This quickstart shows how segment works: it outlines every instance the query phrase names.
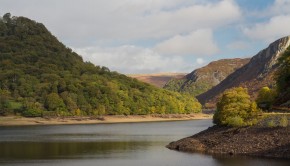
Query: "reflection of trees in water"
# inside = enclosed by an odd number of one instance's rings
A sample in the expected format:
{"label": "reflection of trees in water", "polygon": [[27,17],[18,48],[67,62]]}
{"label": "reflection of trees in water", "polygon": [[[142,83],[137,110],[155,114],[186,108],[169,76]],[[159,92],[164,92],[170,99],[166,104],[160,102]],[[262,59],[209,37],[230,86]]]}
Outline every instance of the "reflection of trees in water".
{"label": "reflection of trees in water", "polygon": [[134,152],[139,149],[143,150],[150,146],[153,142],[0,142],[0,160],[5,159],[5,160],[10,159],[48,159],[71,158],[88,158],[109,157],[113,155],[117,155],[116,158],[119,155],[131,154],[127,156],[134,156]]}

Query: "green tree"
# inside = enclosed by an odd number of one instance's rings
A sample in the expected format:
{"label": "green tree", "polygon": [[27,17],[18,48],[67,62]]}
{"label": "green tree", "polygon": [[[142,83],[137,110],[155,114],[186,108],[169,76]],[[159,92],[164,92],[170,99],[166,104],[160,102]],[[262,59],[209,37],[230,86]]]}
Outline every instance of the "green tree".
{"label": "green tree", "polygon": [[256,100],[257,104],[261,109],[266,110],[270,109],[275,99],[276,95],[276,94],[275,90],[272,90],[268,87],[264,87],[262,88],[261,88],[258,94],[258,96]]}
{"label": "green tree", "polygon": [[45,108],[46,106],[47,110],[51,111],[55,111],[59,110],[64,109],[66,108],[64,103],[62,99],[61,99],[57,93],[52,93],[48,95],[47,96],[45,103]]}
{"label": "green tree", "polygon": [[9,95],[11,95],[10,91],[6,90],[4,90],[0,89],[0,115],[5,115],[9,114],[10,110],[11,111],[9,107],[9,103],[11,96]]}
{"label": "green tree", "polygon": [[23,105],[24,107],[24,112],[23,110],[22,115],[26,116],[27,117],[38,117],[42,116],[43,110],[43,105],[41,105],[41,104],[37,102],[29,101],[25,100]]}
{"label": "green tree", "polygon": [[257,107],[256,103],[251,101],[246,88],[239,87],[237,88],[230,89],[224,92],[220,100],[217,104],[217,109],[214,115],[213,119],[214,123],[218,125],[239,126],[243,126],[255,124],[257,122],[257,118],[260,111]]}

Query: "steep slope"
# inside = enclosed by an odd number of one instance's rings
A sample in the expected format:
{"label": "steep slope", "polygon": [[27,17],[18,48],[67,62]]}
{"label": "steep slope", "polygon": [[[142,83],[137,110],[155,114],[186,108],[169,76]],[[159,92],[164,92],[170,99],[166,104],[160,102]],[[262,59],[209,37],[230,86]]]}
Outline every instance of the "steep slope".
{"label": "steep slope", "polygon": [[278,60],[279,67],[275,77],[277,86],[277,92],[278,94],[276,99],[274,103],[274,105],[276,108],[281,107],[285,110],[290,111],[290,66],[290,46],[288,46],[288,47],[286,50]]}
{"label": "steep slope", "polygon": [[184,92],[189,93],[195,96],[205,92],[222,81],[223,80],[230,74],[247,63],[248,63],[250,59],[241,59],[237,58],[235,59],[224,59],[212,62],[208,64],[208,65],[201,68],[195,70],[182,78],[179,78],[173,79],[166,83],[164,87],[165,89],[180,92]]}
{"label": "steep slope", "polygon": [[173,79],[177,79],[181,78],[185,76],[185,74],[181,73],[162,73],[158,74],[144,74],[128,75],[130,77],[138,79],[140,81],[148,83],[157,87],[162,88],[169,80]]}
{"label": "steep slope", "polygon": [[259,53],[252,57],[249,63],[237,70],[230,75],[220,83],[208,91],[198,96],[197,97],[199,101],[203,104],[208,103],[215,103],[219,95],[227,89],[234,87],[239,87],[237,86],[246,87],[248,90],[250,95],[254,98],[256,97],[257,93],[263,86],[267,86],[272,87],[274,86],[275,82],[273,78],[274,74],[277,69],[278,65],[277,66],[277,61],[280,56],[290,44],[290,37],[288,36],[276,41],[272,43],[265,49],[259,52]]}
{"label": "steep slope", "polygon": [[11,17],[10,14],[5,14],[0,20],[0,115],[3,115],[16,113],[28,116],[39,116],[43,115],[58,116],[85,115],[120,114],[137,114],[160,113],[187,113],[200,111],[200,105],[195,98],[161,89],[148,85],[137,80],[115,72],[110,72],[109,68],[96,66],[90,63],[84,63],[81,57],[65,46],[61,43],[46,29],[44,25],[23,17]]}

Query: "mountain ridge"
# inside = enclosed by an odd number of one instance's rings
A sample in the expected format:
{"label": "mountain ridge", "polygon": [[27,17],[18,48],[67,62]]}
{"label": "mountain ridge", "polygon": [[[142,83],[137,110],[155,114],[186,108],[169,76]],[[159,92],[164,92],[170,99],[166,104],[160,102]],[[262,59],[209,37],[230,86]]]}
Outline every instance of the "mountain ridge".
{"label": "mountain ridge", "polygon": [[223,81],[206,92],[201,94],[196,97],[202,104],[211,103],[215,103],[219,95],[225,90],[230,88],[239,86],[247,88],[251,97],[255,100],[257,93],[262,87],[267,86],[271,88],[275,86],[274,76],[278,66],[277,64],[277,60],[290,44],[290,36],[286,36],[277,40],[272,43],[266,48],[260,51],[254,56],[250,59],[249,63],[248,63],[231,74],[225,79]]}
{"label": "mountain ridge", "polygon": [[247,63],[248,63],[249,59],[250,58],[234,58],[232,59],[222,59],[215,61],[210,62],[209,64],[203,67],[197,69],[188,74],[182,78],[177,79],[173,79],[166,83],[164,87],[165,89],[185,93],[190,93],[190,94],[195,96],[207,91],[208,90],[219,83],[224,79],[230,74]]}

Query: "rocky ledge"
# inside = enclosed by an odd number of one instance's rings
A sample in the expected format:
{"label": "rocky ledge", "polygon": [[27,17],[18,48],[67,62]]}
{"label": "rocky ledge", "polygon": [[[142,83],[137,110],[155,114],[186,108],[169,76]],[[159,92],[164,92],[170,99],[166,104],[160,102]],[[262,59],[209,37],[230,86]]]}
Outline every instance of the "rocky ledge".
{"label": "rocky ledge", "polygon": [[166,147],[173,150],[189,152],[199,152],[211,154],[243,155],[256,156],[278,158],[283,158],[290,159],[290,127],[276,127],[272,128],[262,127],[252,127],[234,128],[218,126],[214,126],[197,134],[190,137],[179,140],[175,142],[172,142]]}

